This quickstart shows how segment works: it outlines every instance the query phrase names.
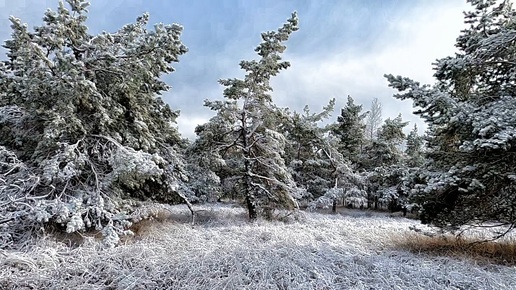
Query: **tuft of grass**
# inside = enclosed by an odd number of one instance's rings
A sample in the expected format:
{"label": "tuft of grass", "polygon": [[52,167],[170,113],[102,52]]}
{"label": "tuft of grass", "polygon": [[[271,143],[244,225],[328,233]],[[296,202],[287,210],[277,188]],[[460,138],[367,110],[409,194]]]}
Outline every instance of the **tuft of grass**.
{"label": "tuft of grass", "polygon": [[446,235],[441,235],[429,236],[419,233],[408,233],[403,236],[396,236],[392,238],[394,247],[398,249],[408,250],[413,253],[448,257],[464,259],[471,259],[477,262],[487,264],[493,263],[508,266],[516,266],[516,239],[512,238],[490,241],[483,240],[476,237],[458,237],[450,234]]}

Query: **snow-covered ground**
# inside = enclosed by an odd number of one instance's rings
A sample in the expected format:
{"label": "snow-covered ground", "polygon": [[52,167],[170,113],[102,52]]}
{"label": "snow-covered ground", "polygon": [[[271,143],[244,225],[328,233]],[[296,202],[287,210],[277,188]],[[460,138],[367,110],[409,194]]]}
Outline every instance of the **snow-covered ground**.
{"label": "snow-covered ground", "polygon": [[40,241],[33,247],[22,252],[0,251],[0,289],[248,289],[516,289],[516,267],[479,263],[473,260],[415,254],[396,248],[393,244],[393,239],[398,239],[415,234],[408,228],[415,226],[424,229],[417,221],[364,212],[353,212],[349,215],[333,215],[318,213],[302,213],[286,222],[259,221],[249,224],[244,209],[228,206],[201,206],[197,224],[193,226],[188,222],[188,212],[184,207],[171,207],[171,215],[164,221],[149,223],[140,229],[136,237],[115,248],[104,248],[95,238],[87,238],[85,243],[78,247],[73,247],[48,239]]}

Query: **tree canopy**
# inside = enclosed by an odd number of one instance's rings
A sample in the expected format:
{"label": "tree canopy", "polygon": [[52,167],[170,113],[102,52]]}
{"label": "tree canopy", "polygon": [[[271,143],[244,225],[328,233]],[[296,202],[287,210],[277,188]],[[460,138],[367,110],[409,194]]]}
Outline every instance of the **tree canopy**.
{"label": "tree canopy", "polygon": [[457,47],[460,53],[438,60],[435,64],[436,85],[422,85],[415,81],[400,76],[386,75],[391,87],[400,91],[395,98],[412,100],[417,109],[416,113],[424,119],[428,125],[428,155],[431,161],[424,174],[425,182],[417,186],[419,190],[418,199],[423,206],[422,220],[439,226],[452,229],[464,225],[479,225],[488,221],[508,226],[508,231],[516,225],[516,181],[514,169],[516,164],[515,154],[516,122],[515,77],[515,47],[516,24],[512,7],[509,1],[489,1],[469,0],[475,10],[465,13],[465,20],[469,25],[457,39]]}
{"label": "tree canopy", "polygon": [[184,195],[177,190],[184,179],[183,160],[174,147],[180,139],[174,123],[178,113],[170,108],[158,95],[170,87],[159,78],[162,74],[174,72],[172,65],[187,49],[180,40],[182,26],[158,24],[148,31],[149,15],[145,14],[137,18],[135,23],[126,25],[114,33],[89,34],[86,24],[88,2],[79,0],[60,2],[57,11],[46,10],[42,26],[36,26],[32,32],[19,19],[11,17],[12,36],[5,43],[8,59],[0,63],[0,149],[2,157],[1,172],[5,179],[0,187],[0,195],[3,205],[1,209],[3,230],[1,238],[7,242],[29,232],[26,227],[36,227],[40,223],[51,222],[63,227],[69,232],[93,229],[104,230],[105,236],[115,240],[132,221],[141,218],[134,212],[132,199],[143,201],[149,199],[165,202],[184,199]]}

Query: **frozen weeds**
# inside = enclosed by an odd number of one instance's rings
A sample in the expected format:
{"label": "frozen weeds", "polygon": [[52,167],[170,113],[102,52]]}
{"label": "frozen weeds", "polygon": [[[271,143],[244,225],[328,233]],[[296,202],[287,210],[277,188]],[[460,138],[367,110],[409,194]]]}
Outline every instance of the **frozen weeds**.
{"label": "frozen weeds", "polygon": [[345,215],[331,215],[319,213],[300,213],[287,222],[259,220],[253,223],[247,222],[245,210],[229,206],[199,206],[197,224],[192,227],[187,209],[179,206],[170,208],[170,214],[164,219],[141,228],[136,237],[114,248],[104,248],[100,242],[89,236],[81,246],[75,247],[48,238],[37,242],[23,251],[0,251],[0,288],[5,289],[363,289],[514,289],[516,282],[516,272],[514,267],[475,262],[471,260],[415,254],[394,248],[391,239],[414,233],[409,228],[417,227],[423,231],[431,230],[420,225],[416,221],[367,212],[350,211]]}

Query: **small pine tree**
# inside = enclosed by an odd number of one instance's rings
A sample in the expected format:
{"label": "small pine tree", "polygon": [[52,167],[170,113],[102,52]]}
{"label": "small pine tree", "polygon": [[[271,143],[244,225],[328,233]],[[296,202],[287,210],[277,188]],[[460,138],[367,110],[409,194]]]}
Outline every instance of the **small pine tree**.
{"label": "small pine tree", "polygon": [[405,152],[408,158],[407,162],[410,167],[417,167],[423,164],[424,159],[423,154],[423,150],[424,142],[423,137],[418,135],[418,129],[416,123],[413,128],[407,137],[406,142],[406,148]]}
{"label": "small pine tree", "polygon": [[401,201],[405,199],[399,189],[400,185],[405,174],[405,159],[401,147],[405,137],[403,129],[409,123],[403,121],[401,115],[393,119],[388,118],[381,127],[378,132],[378,138],[367,145],[364,150],[364,154],[361,157],[360,164],[361,168],[368,172],[367,177],[369,185],[369,190],[368,203],[370,208],[374,204],[375,209],[381,206],[387,206],[391,210],[398,209]]}
{"label": "small pine tree", "polygon": [[399,163],[403,158],[403,154],[401,150],[401,145],[405,138],[405,135],[402,129],[409,123],[403,121],[400,114],[396,118],[392,119],[389,118],[385,120],[378,132],[378,139],[366,146],[364,153],[361,159],[361,167],[367,170],[370,170],[382,166],[388,166]]}
{"label": "small pine tree", "polygon": [[328,118],[334,109],[335,99],[332,99],[328,105],[324,107],[322,112],[318,113],[311,113],[307,105],[302,113],[294,112],[283,126],[283,133],[287,141],[284,158],[295,181],[298,187],[307,191],[305,197],[318,197],[324,194],[328,188],[332,187],[334,182],[329,164],[322,156],[322,152],[327,146],[326,136],[329,130],[329,127],[320,127],[318,123],[323,121]]}

